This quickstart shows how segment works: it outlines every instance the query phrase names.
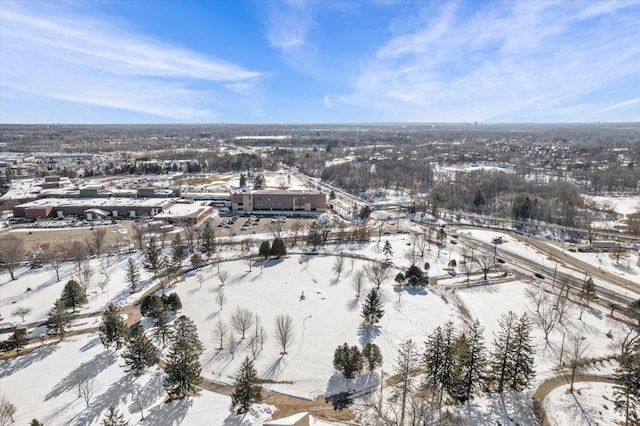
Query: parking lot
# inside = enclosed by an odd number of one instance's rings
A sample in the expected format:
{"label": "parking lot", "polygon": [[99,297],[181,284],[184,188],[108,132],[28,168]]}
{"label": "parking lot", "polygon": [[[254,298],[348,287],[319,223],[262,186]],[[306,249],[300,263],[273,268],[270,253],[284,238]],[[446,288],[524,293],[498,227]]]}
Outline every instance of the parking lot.
{"label": "parking lot", "polygon": [[273,216],[265,217],[261,217],[257,215],[241,216],[224,217],[218,218],[213,221],[216,235],[225,237],[244,236],[248,236],[256,234],[271,234],[274,228],[278,226],[285,231],[291,230],[293,227],[298,226],[302,229],[307,229],[315,219],[311,218],[278,218]]}

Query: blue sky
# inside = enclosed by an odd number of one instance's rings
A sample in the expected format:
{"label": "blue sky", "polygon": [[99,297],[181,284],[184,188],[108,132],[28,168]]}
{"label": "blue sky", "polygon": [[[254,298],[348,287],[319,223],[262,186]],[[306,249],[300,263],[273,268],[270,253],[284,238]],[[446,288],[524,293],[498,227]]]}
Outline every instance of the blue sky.
{"label": "blue sky", "polygon": [[558,122],[640,121],[640,1],[622,0],[554,2],[548,1],[358,1],[160,1],[1,1],[0,8],[0,123],[192,123],[215,122],[240,123],[397,122]]}

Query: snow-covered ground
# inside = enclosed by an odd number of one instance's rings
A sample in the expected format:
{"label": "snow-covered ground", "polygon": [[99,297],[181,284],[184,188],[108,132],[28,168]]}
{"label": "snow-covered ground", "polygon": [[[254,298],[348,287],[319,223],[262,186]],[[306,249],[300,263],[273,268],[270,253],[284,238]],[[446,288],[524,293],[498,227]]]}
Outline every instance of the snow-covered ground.
{"label": "snow-covered ground", "polygon": [[[114,350],[105,350],[97,336],[93,335],[71,337],[62,344],[40,348],[28,354],[2,362],[0,371],[1,393],[16,406],[15,424],[26,424],[34,418],[47,425],[99,425],[110,406],[114,405],[130,424],[213,426],[222,425],[259,425],[270,418],[269,410],[254,410],[255,415],[250,415],[242,419],[238,416],[230,415],[230,397],[202,390],[197,397],[165,403],[166,394],[162,386],[163,372],[157,367],[152,368],[136,380],[121,368],[122,360]],[[93,381],[95,390],[87,408],[84,397],[78,395],[77,376],[83,376]],[[143,408],[144,422],[142,422],[138,401]]]}
{"label": "snow-covered ground", "polygon": [[612,210],[621,215],[629,215],[640,211],[640,199],[636,196],[590,196],[589,198],[600,204],[609,206]]}
{"label": "snow-covered ground", "polygon": [[550,392],[546,399],[545,409],[548,419],[552,425],[565,426],[600,425],[624,424],[624,417],[614,411],[614,403],[612,399],[613,391],[613,385],[607,383],[593,382],[577,382],[574,386],[574,393],[569,392],[569,385],[559,387]]}
{"label": "snow-covered ground", "polygon": [[[320,248],[312,255],[308,247],[296,247],[284,260],[254,261],[251,272],[245,260],[232,260],[243,253],[232,250],[220,251],[220,269],[230,273],[226,285],[221,288],[217,276],[218,266],[209,266],[189,273],[170,290],[179,293],[183,306],[182,313],[194,320],[206,349],[201,357],[203,377],[230,384],[244,356],[251,355],[248,340],[234,334],[235,350],[232,356],[227,339],[219,352],[213,329],[219,319],[227,323],[236,307],[245,308],[260,316],[260,322],[267,332],[267,339],[255,362],[260,377],[273,381],[266,386],[281,392],[311,398],[323,393],[330,394],[350,386],[367,387],[379,384],[380,374],[363,375],[354,383],[346,383],[332,368],[334,348],[344,343],[361,346],[368,342],[375,342],[383,351],[385,379],[392,370],[399,343],[411,338],[420,346],[433,329],[450,319],[461,330],[464,318],[455,303],[442,297],[443,289],[428,287],[423,291],[407,288],[398,293],[393,288],[395,273],[406,270],[410,263],[406,255],[413,249],[412,235],[383,235],[379,244],[375,235],[370,243],[334,245]],[[165,404],[161,381],[162,372],[155,368],[135,382],[124,375],[117,354],[103,349],[95,335],[71,337],[61,344],[42,348],[0,364],[0,392],[11,389],[10,400],[18,406],[18,424],[37,417],[46,424],[97,424],[110,404],[116,404],[133,424],[139,420],[138,410],[132,400],[132,391],[144,382],[145,416],[159,424],[241,424],[228,417],[229,398],[203,391],[199,397]],[[27,323],[43,320],[73,272],[73,264],[65,264],[61,270],[61,281],[56,283],[55,272],[49,267],[35,270],[19,269],[17,281],[10,281],[7,273],[0,275],[0,307],[5,327],[21,322],[9,313],[18,306],[32,308],[33,312],[24,319]],[[485,328],[486,343],[490,347],[499,316],[509,310],[520,313],[535,309],[524,292],[534,284],[524,281],[511,281],[455,291],[472,317],[478,319]],[[360,315],[362,303],[371,284],[367,283],[358,299],[351,285],[353,274],[372,262],[386,259],[381,249],[386,240],[392,244],[391,271],[382,288],[385,314],[377,326],[364,326]],[[532,388],[521,394],[477,398],[468,406],[455,408],[471,424],[495,423],[509,417],[529,419]],[[579,312],[574,308],[567,323],[567,332],[586,336],[592,358],[612,353],[606,333],[618,325],[597,309],[586,310],[581,321],[577,319]],[[551,333],[548,344],[538,329],[534,330],[537,377],[533,387],[554,374],[563,332],[559,327]],[[130,256],[140,263],[140,254],[124,254],[114,259],[108,297],[122,305],[133,303],[142,291],[130,296],[123,268]],[[96,379],[95,404],[87,409],[71,383],[74,371],[85,369],[94,372]],[[438,254],[434,246],[419,263],[430,262],[430,277],[447,276],[446,266],[450,258],[460,258],[461,241]],[[294,326],[294,340],[283,357],[274,337],[274,318],[281,314],[291,315]],[[508,247],[529,258],[544,261],[543,255],[514,240],[507,240],[499,249]],[[99,310],[106,306],[108,298],[93,284],[89,303],[82,312]],[[338,280],[333,269],[338,255],[344,256],[344,269]],[[490,241],[495,234],[473,230],[475,238]],[[215,298],[222,290],[227,300],[221,312]],[[97,259],[91,261],[96,281],[99,277],[100,265]],[[145,274],[145,286],[152,285]]]}

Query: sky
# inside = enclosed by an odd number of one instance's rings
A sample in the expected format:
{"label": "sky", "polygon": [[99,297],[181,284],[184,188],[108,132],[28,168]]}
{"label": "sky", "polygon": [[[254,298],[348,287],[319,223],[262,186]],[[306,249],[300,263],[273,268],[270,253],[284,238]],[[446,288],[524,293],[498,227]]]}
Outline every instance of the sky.
{"label": "sky", "polygon": [[0,123],[262,123],[419,122],[555,122],[640,121],[640,2],[634,0],[566,1],[416,1],[368,0],[280,1],[187,1],[140,0],[130,1],[0,1]]}

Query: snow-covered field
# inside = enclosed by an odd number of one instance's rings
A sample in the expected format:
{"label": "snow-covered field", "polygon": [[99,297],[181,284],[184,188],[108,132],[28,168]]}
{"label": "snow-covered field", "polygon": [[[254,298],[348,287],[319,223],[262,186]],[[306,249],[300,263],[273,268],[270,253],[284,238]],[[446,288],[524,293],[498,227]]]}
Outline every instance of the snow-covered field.
{"label": "snow-covered field", "polygon": [[591,382],[577,382],[574,386],[574,393],[569,392],[569,385],[558,387],[548,395],[545,410],[551,424],[561,426],[605,425],[624,424],[624,417],[614,411],[614,404],[612,400],[613,390],[613,385],[607,383]]}
{"label": "snow-covered field", "polygon": [[[247,336],[243,341],[235,332],[233,355],[226,338],[223,350],[218,350],[213,330],[218,319],[227,322],[237,306],[258,314],[268,338],[255,362],[259,375],[273,382],[265,386],[281,392],[309,398],[338,391],[343,385],[365,387],[379,384],[380,374],[364,375],[354,384],[346,384],[332,367],[334,348],[344,343],[361,346],[368,342],[379,344],[383,354],[385,379],[392,370],[399,343],[411,338],[420,346],[434,328],[451,319],[459,330],[464,322],[456,303],[444,301],[442,289],[428,287],[423,291],[408,288],[397,294],[392,285],[395,274],[410,266],[406,253],[412,249],[412,236],[406,235],[383,236],[379,245],[376,236],[368,243],[321,247],[316,254],[309,253],[309,248],[297,248],[283,260],[254,261],[251,272],[245,260],[231,260],[244,253],[227,250],[221,253],[220,269],[228,272],[229,278],[222,288],[217,277],[218,266],[210,266],[188,273],[170,290],[179,293],[183,306],[182,313],[194,320],[206,349],[201,357],[203,377],[230,384],[243,358],[251,355]],[[116,404],[133,425],[141,419],[133,396],[137,387],[143,387],[140,398],[144,398],[146,424],[239,425],[237,417],[228,417],[229,398],[204,391],[198,397],[166,404],[161,384],[162,372],[156,367],[135,382],[124,374],[120,357],[111,350],[103,350],[97,335],[72,336],[61,344],[40,348],[28,354],[0,363],[0,390],[18,407],[17,422],[22,425],[35,416],[46,424],[98,424],[109,405]],[[61,281],[56,283],[55,272],[48,267],[35,270],[19,269],[17,281],[10,281],[7,273],[0,275],[0,306],[4,327],[19,324],[19,318],[11,317],[10,312],[18,306],[30,307],[34,311],[24,319],[28,323],[44,319],[67,280],[72,277],[73,266],[67,263],[61,270]],[[509,282],[456,290],[457,295],[474,319],[479,319],[485,329],[486,344],[490,347],[499,316],[509,310],[520,313],[534,310],[524,291],[533,284],[525,281]],[[379,324],[370,327],[362,324],[361,305],[371,284],[367,283],[358,299],[351,285],[353,275],[373,260],[385,260],[381,248],[385,241],[392,243],[391,271],[382,288],[385,314]],[[495,423],[509,417],[526,420],[531,417],[531,390],[502,398],[495,396],[477,398],[468,406],[455,409],[471,424]],[[586,337],[591,348],[589,356],[608,356],[610,340],[604,335],[617,324],[596,308],[584,312],[582,320],[577,319],[578,311],[571,312],[566,330]],[[540,331],[535,330],[537,384],[554,374],[563,332],[558,326],[546,343]],[[108,296],[122,306],[134,302],[142,292],[131,295],[126,283],[124,267],[130,256],[140,263],[140,254],[127,254],[114,258]],[[274,336],[274,320],[280,314],[291,315],[294,327],[294,340],[283,357]],[[459,247],[451,245],[438,256],[435,246],[420,263],[430,262],[430,276],[446,276],[445,267],[450,258],[460,258]],[[88,409],[71,381],[77,371],[89,371],[95,376],[96,392]],[[81,312],[97,311],[105,307],[110,299],[94,285],[90,289],[90,302]],[[510,240],[500,247],[511,247],[523,256],[544,261],[543,256],[524,244]],[[344,269],[338,280],[333,269],[338,255],[344,256]],[[215,298],[221,290],[227,300],[221,312]],[[100,265],[97,259],[91,262],[96,281],[99,277]],[[494,238],[492,233],[477,234],[473,236],[483,240]],[[144,275],[145,287],[152,284]]]}
{"label": "snow-covered field", "polygon": [[640,209],[640,201],[637,196],[592,196],[588,198],[590,198],[594,201],[602,205],[610,206],[611,209],[617,213],[625,216],[630,214],[637,213]]}

